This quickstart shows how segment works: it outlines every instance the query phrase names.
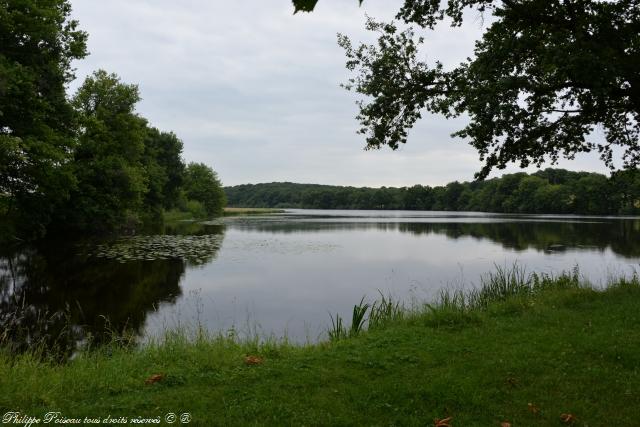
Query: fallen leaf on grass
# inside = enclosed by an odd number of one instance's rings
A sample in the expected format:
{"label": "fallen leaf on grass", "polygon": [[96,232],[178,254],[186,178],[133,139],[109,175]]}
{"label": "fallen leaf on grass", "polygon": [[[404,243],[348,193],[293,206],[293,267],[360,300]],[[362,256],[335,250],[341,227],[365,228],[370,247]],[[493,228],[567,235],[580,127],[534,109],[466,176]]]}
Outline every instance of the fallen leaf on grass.
{"label": "fallen leaf on grass", "polygon": [[263,363],[264,361],[264,359],[260,357],[256,356],[246,356],[244,360],[246,365],[259,365]]}
{"label": "fallen leaf on grass", "polygon": [[560,415],[560,417],[561,421],[566,424],[572,424],[576,422],[577,421],[577,417],[575,415],[568,413],[564,413]]}
{"label": "fallen leaf on grass", "polygon": [[449,423],[450,423],[453,417],[446,417],[448,418],[440,419],[435,419],[434,422],[434,426],[437,427],[451,427]]}
{"label": "fallen leaf on grass", "polygon": [[165,378],[165,375],[163,374],[154,374],[145,380],[145,384],[150,385],[158,382]]}
{"label": "fallen leaf on grass", "polygon": [[528,403],[528,408],[529,412],[534,413],[532,414],[537,414],[539,412],[539,408],[535,405],[532,403]]}

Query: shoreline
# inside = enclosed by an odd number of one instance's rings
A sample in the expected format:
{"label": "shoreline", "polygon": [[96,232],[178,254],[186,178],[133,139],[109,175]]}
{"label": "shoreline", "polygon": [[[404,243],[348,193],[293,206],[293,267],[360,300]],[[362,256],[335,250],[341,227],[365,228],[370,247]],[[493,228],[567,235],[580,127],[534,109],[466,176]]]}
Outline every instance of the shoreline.
{"label": "shoreline", "polygon": [[0,408],[5,412],[18,410],[23,414],[36,417],[55,410],[67,417],[157,417],[168,412],[189,413],[195,425],[372,424],[431,425],[434,419],[452,417],[451,426],[496,425],[506,421],[519,425],[558,425],[561,413],[576,415],[578,425],[634,425],[640,385],[640,316],[637,309],[640,299],[640,283],[637,276],[613,280],[605,290],[594,290],[573,272],[554,277],[523,275],[516,269],[491,272],[483,288],[471,293],[443,292],[437,302],[409,312],[390,301],[378,301],[378,322],[354,333],[346,321],[344,337],[312,345],[293,345],[284,341],[243,341],[203,331],[191,337],[180,331],[169,331],[163,340],[135,350],[115,343],[89,351],[62,365],[39,360],[34,355],[0,356]]}

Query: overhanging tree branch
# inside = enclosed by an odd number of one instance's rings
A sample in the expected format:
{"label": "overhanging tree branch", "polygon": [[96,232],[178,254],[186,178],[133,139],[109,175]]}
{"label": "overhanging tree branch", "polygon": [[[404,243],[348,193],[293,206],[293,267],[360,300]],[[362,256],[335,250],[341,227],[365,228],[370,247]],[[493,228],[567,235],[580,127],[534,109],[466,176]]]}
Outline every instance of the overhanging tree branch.
{"label": "overhanging tree branch", "polygon": [[[637,167],[640,163],[639,123],[640,101],[640,0],[601,1],[591,0],[531,0],[526,2],[482,0],[405,0],[396,18],[431,30],[437,22],[449,17],[454,25],[462,24],[462,12],[470,7],[480,11],[491,9],[495,19],[475,46],[474,57],[446,71],[439,62],[433,68],[418,59],[422,40],[411,28],[401,31],[396,23],[385,24],[369,20],[366,28],[379,33],[377,45],[353,47],[348,38],[340,35],[339,42],[347,54],[347,67],[355,73],[347,87],[363,95],[358,116],[362,126],[360,133],[367,134],[367,148],[377,148],[386,145],[394,149],[406,141],[407,133],[425,110],[451,117],[466,114],[471,118],[470,124],[453,135],[467,139],[478,151],[485,165],[476,176],[484,179],[493,168],[502,168],[511,162],[540,164],[548,158],[552,161],[597,149],[606,165],[614,168],[613,146],[625,147],[621,159],[625,167]],[[590,135],[596,126],[605,130],[605,142],[594,141]],[[551,123],[547,116],[556,114],[561,117]]]}

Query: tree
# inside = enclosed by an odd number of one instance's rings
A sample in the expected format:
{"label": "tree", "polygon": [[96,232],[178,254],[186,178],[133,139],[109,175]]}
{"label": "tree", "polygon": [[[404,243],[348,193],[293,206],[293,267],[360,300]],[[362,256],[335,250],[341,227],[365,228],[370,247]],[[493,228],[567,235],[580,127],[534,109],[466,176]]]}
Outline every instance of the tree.
{"label": "tree", "polygon": [[464,190],[464,185],[458,182],[457,180],[446,185],[442,201],[447,210],[454,210],[452,211],[460,210],[459,201],[460,197]]}
{"label": "tree", "polygon": [[145,139],[144,167],[148,176],[149,190],[146,196],[146,204],[156,209],[164,208],[169,209],[176,207],[179,201],[180,193],[184,178],[185,165],[181,157],[183,142],[172,132],[162,132],[155,128],[148,128]]}
{"label": "tree", "polygon": [[517,188],[513,193],[508,204],[513,208],[512,212],[527,213],[544,213],[536,203],[535,197],[539,189],[550,184],[543,179],[535,175],[523,177],[519,182]]}
{"label": "tree", "polygon": [[405,194],[404,209],[413,210],[430,210],[433,203],[433,199],[432,190],[430,187],[426,187],[419,185],[414,185],[406,190]]}
{"label": "tree", "polygon": [[[627,169],[640,165],[640,66],[640,0],[447,0],[405,0],[395,19],[431,31],[441,20],[450,19],[453,26],[462,25],[464,11],[470,9],[493,16],[481,40],[477,41],[473,57],[448,70],[442,63],[428,64],[420,59],[422,40],[411,27],[402,31],[396,22],[386,24],[368,20],[367,28],[380,34],[376,45],[361,45],[355,48],[347,37],[339,35],[339,43],[346,51],[348,68],[356,73],[346,86],[367,97],[359,105],[360,133],[366,135],[367,148],[379,148],[386,145],[394,149],[407,140],[407,132],[425,111],[453,117],[465,114],[470,118],[468,125],[453,134],[469,141],[477,150],[484,165],[475,177],[484,179],[493,168],[502,168],[515,161],[523,168],[532,163],[540,166],[548,157],[553,163],[562,156],[573,158],[577,153],[597,150],[607,166],[614,168],[614,146],[623,148],[621,159]],[[297,10],[312,10],[316,2],[294,0]],[[591,136],[596,126],[604,130],[606,140],[602,143]]]}
{"label": "tree", "polygon": [[569,190],[567,187],[560,184],[546,184],[541,186],[535,191],[534,198],[534,202],[537,207],[539,212],[562,214],[571,212],[572,198]]}
{"label": "tree", "polygon": [[617,199],[617,203],[620,207],[618,213],[623,214],[636,214],[640,213],[640,170],[635,170],[623,171],[619,171],[613,174],[611,178],[612,185],[614,189],[614,194],[613,198]]}
{"label": "tree", "polygon": [[140,100],[137,86],[122,83],[116,75],[100,70],[87,78],[74,97],[73,104],[78,114],[82,129],[78,138],[78,144],[74,152],[74,172],[78,183],[71,195],[71,202],[65,211],[67,221],[80,230],[105,231],[132,226],[139,222],[145,195],[148,190],[148,175],[143,166],[144,143],[147,131],[146,121],[134,112],[135,104]]}
{"label": "tree", "polygon": [[578,213],[591,213],[616,214],[615,206],[611,199],[612,190],[610,183],[605,176],[593,173],[594,174],[588,174],[578,179],[572,187],[573,193],[575,195],[574,206],[574,211]]}
{"label": "tree", "polygon": [[184,191],[187,198],[203,204],[208,215],[221,215],[226,202],[226,197],[221,184],[216,173],[208,166],[202,163],[195,163],[191,162],[186,168],[184,182]]}
{"label": "tree", "polygon": [[41,234],[55,206],[66,200],[74,181],[68,166],[74,141],[75,120],[74,113],[66,97],[65,85],[73,79],[72,61],[86,56],[86,33],[77,30],[78,22],[68,19],[72,8],[67,0],[23,0],[0,2],[0,199],[0,214],[19,218],[27,230]]}

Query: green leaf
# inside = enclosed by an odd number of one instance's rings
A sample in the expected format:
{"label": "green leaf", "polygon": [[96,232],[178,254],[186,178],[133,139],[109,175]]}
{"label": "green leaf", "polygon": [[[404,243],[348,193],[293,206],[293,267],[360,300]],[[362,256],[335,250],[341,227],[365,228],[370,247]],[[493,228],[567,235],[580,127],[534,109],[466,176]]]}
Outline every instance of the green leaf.
{"label": "green leaf", "polygon": [[294,8],[295,8],[294,13],[294,14],[300,11],[306,12],[310,12],[313,11],[318,0],[293,0]]}
{"label": "green leaf", "polygon": [[[317,4],[318,0],[292,0],[295,10],[294,9],[294,14],[300,11],[307,12],[312,12]],[[361,5],[363,1],[364,0],[358,0],[359,5]]]}

